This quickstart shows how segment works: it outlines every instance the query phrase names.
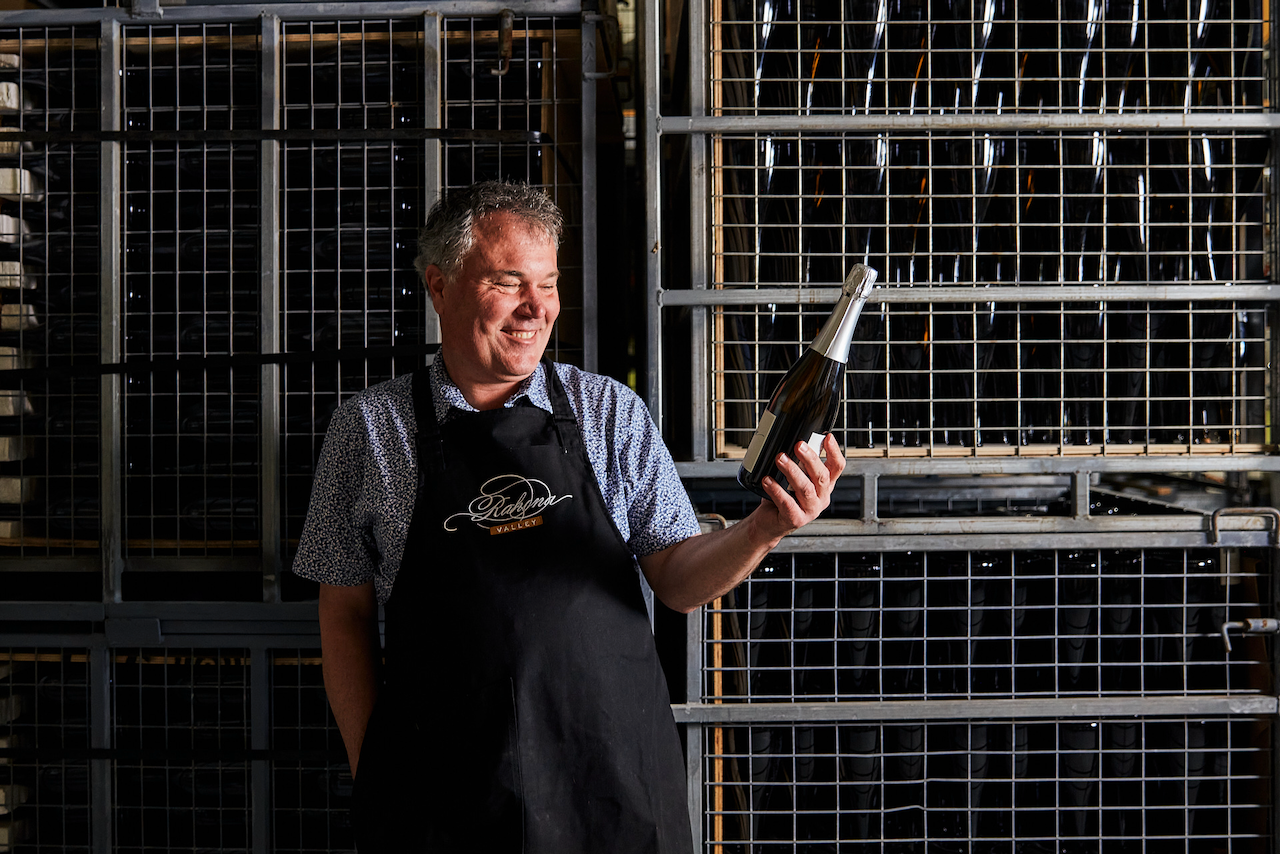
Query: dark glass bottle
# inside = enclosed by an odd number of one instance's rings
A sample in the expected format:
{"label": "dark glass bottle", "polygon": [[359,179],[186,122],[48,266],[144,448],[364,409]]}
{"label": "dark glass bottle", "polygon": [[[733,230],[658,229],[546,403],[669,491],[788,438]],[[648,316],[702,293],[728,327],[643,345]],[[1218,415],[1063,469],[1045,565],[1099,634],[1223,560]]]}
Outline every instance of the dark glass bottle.
{"label": "dark glass bottle", "polygon": [[781,380],[774,392],[752,439],[738,473],[739,484],[767,499],[763,486],[764,477],[771,477],[780,483],[785,483],[785,476],[777,469],[776,458],[781,453],[793,454],[796,442],[805,441],[817,451],[824,436],[833,427],[843,391],[845,366],[858,317],[876,279],[876,271],[859,263],[853,267],[843,286],[843,295],[818,336]]}

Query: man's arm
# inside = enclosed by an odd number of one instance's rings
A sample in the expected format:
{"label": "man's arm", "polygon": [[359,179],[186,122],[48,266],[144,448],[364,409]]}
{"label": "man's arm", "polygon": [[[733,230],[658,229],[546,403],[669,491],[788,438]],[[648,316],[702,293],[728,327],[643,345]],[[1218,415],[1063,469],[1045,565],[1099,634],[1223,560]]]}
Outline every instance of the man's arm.
{"label": "man's arm", "polygon": [[829,504],[832,490],[845,464],[844,454],[831,434],[824,438],[825,463],[806,443],[799,442],[794,452],[800,463],[785,455],[778,456],[779,467],[791,485],[794,497],[771,478],[765,478],[764,487],[772,500],[763,501],[746,519],[723,530],[689,538],[658,552],[639,558],[642,570],[658,598],[671,609],[686,613],[730,591],[745,579],[784,537],[816,518]]}
{"label": "man's arm", "polygon": [[380,647],[377,631],[377,606],[373,581],[349,587],[320,584],[319,609],[324,686],[347,752],[353,777],[356,773],[362,744],[378,693]]}

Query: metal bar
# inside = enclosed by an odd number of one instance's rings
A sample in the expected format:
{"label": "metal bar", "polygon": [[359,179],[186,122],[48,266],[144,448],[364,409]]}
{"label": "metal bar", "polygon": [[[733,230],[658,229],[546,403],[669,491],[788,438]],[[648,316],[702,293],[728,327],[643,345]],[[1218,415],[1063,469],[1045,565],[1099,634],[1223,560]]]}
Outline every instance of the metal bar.
{"label": "metal bar", "polygon": [[1086,471],[1077,471],[1071,477],[1071,501],[1074,519],[1085,519],[1089,517],[1090,503],[1090,473]]}
{"label": "metal bar", "polygon": [[80,131],[13,131],[5,140],[18,141],[74,143],[79,142],[256,142],[262,140],[310,142],[315,141],[374,141],[432,139],[444,140],[549,144],[553,141],[540,131],[447,129],[422,127],[381,129],[371,128],[239,129],[173,130],[142,131],[124,130]]}
{"label": "metal bar", "polygon": [[[280,364],[264,363],[261,368],[260,422],[261,464],[260,468],[261,490],[260,516],[263,587],[263,601],[279,601],[283,546],[280,435],[283,382]],[[260,349],[263,354],[278,354],[282,349],[280,322],[282,309],[280,263],[280,240],[279,141],[263,140],[260,144],[260,326]],[[281,78],[281,35],[279,18],[263,15],[260,20],[261,125],[265,130],[280,128]]]}
{"label": "metal bar", "polygon": [[791,703],[693,704],[673,705],[673,715],[678,723],[766,724],[770,723],[927,720],[978,720],[1049,718],[1089,718],[1233,715],[1256,716],[1275,715],[1280,708],[1280,699],[1270,695],[1207,695],[1203,696],[1117,696],[1098,698],[1077,697],[988,700],[943,700]]}
{"label": "metal bar", "polygon": [[[1280,299],[1280,286],[1255,284],[1207,286],[1201,285],[1107,285],[1100,283],[1098,287],[1065,285],[966,287],[878,287],[870,295],[868,303],[899,304],[965,303],[1056,302],[1211,301],[1215,300],[1270,301]],[[713,305],[717,306],[746,306],[780,304],[833,304],[839,299],[840,288],[734,288],[694,290],[661,290],[656,297],[662,307]]]}
{"label": "metal bar", "polygon": [[[442,16],[437,12],[428,10],[423,17],[423,65],[424,127],[436,129],[442,128],[441,41]],[[439,138],[428,138],[424,142],[423,175],[423,211],[429,211],[440,197],[443,185],[442,158],[443,147]],[[437,345],[440,341],[440,322],[430,298],[424,291],[424,343]]]}
{"label": "metal bar", "polygon": [[661,291],[662,239],[661,218],[657,213],[662,210],[661,152],[657,118],[661,102],[662,38],[659,26],[662,7],[656,0],[637,0],[637,55],[641,85],[637,114],[638,161],[643,164],[643,176],[646,205],[644,256],[646,260],[644,275],[646,318],[645,376],[643,382],[643,391],[651,414],[660,431],[664,429],[664,413],[662,404],[661,349],[663,338],[663,314],[660,309],[659,295]]}
{"label": "metal bar", "polygon": [[[1115,471],[1133,473],[1231,471],[1280,471],[1280,458],[1273,455],[1209,453],[1149,454],[1104,454],[1100,452],[1084,457],[1071,454],[1037,456],[1012,454],[1000,456],[930,457],[922,455],[906,456],[874,456],[850,455],[845,477],[871,472],[883,475],[923,476],[928,475],[1031,474],[1071,474],[1087,464],[1088,470],[1095,472]],[[683,479],[734,479],[740,463],[737,459],[710,462],[676,462],[677,471]]]}
{"label": "metal bar", "polygon": [[876,523],[878,519],[878,483],[879,475],[873,472],[862,472],[860,475],[862,483],[861,506],[861,521],[867,524]]}
{"label": "metal bar", "polygon": [[[89,650],[89,667],[88,680],[91,693],[89,700],[90,726],[90,748],[97,750],[112,748],[111,687],[111,664],[103,637],[94,638]],[[110,759],[96,758],[90,760],[91,841],[90,848],[92,854],[109,854],[113,847],[113,828],[112,763]]]}
{"label": "metal bar", "polygon": [[[701,818],[704,812],[703,797],[704,787],[702,753],[705,734],[701,723],[689,722],[686,728],[686,760],[687,798],[692,834],[696,851],[701,845]],[[702,690],[704,635],[704,622],[701,610],[696,610],[686,615],[686,650],[685,697],[689,699],[701,696]]]}
{"label": "metal bar", "polygon": [[[710,312],[698,306],[690,314],[690,397],[690,451],[693,460],[706,460],[715,457],[710,445],[712,425],[710,415],[714,395],[709,386],[713,379],[710,361],[711,331],[709,327]],[[709,199],[705,187],[710,174],[705,140],[693,139],[689,141],[690,202],[689,249],[691,263],[689,287],[695,290],[705,290],[709,283],[708,267],[712,255],[707,243],[710,233]],[[690,111],[702,115],[707,109],[708,52],[707,47],[707,2],[692,2],[685,7],[688,18],[687,25]]]}
{"label": "metal bar", "polygon": [[1094,130],[1175,131],[1198,130],[1280,130],[1280,115],[1260,112],[1151,112],[1139,113],[944,114],[923,113],[882,115],[870,114],[846,115],[737,115],[700,117],[663,115],[659,117],[660,134],[727,134],[783,133],[792,134],[831,132],[852,133],[890,131],[896,132],[1001,131],[1065,131]]}
{"label": "metal bar", "polygon": [[[335,8],[335,4],[309,2],[250,5],[236,3],[226,4],[176,5],[160,4],[160,13],[165,23],[220,23],[257,20],[264,13],[286,21],[327,20],[337,16],[345,20],[374,19],[421,16],[425,8],[438,15],[468,17],[497,16],[503,9],[511,6],[510,0],[451,0],[440,2],[422,3],[388,2],[347,3]],[[109,8],[73,8],[16,10],[0,13],[0,24],[6,27],[36,27],[99,23],[105,21],[129,22],[132,18],[129,9]],[[580,9],[579,0],[539,0],[520,7],[521,15],[576,15]]]}
{"label": "metal bar", "polygon": [[[266,751],[270,748],[271,702],[269,678],[271,663],[267,650],[261,646],[250,649],[250,746],[252,751]],[[251,808],[252,833],[251,848],[253,854],[266,854],[273,850],[271,842],[271,760],[262,758],[255,758],[250,761]]]}
{"label": "metal bar", "polygon": [[[123,465],[122,452],[123,430],[122,416],[123,388],[121,375],[105,374],[100,379],[100,533],[104,602],[120,602],[123,569]],[[105,363],[116,363],[123,357],[123,302],[121,272],[122,223],[121,219],[122,155],[120,142],[100,143],[100,324],[100,358]],[[118,131],[122,123],[122,75],[121,26],[119,21],[110,20],[102,22],[100,49],[100,82],[101,126],[103,130]]]}
{"label": "metal bar", "polygon": [[1013,533],[1078,533],[1193,532],[1220,538],[1242,533],[1260,533],[1269,535],[1274,532],[1268,518],[1260,515],[1231,517],[1231,526],[1226,528],[1219,524],[1215,533],[1213,520],[1207,515],[1189,513],[1181,516],[1054,516],[1009,518],[1001,517],[952,517],[881,519],[871,523],[850,519],[817,519],[787,539],[798,540],[810,537],[845,536],[886,533],[932,535],[943,527],[970,534]]}
{"label": "metal bar", "polygon": [[597,89],[600,83],[594,76],[597,70],[596,41],[596,23],[599,19],[597,0],[583,0],[582,5],[580,38],[582,71],[581,97],[582,155],[581,178],[582,210],[582,357],[584,370],[596,372],[599,362],[598,276],[597,215]]}
{"label": "metal bar", "polygon": [[[1114,549],[1162,548],[1183,549],[1215,547],[1209,535],[1190,532],[1135,532],[1113,531],[1090,533],[1063,531],[1013,531],[978,534],[957,532],[955,527],[939,524],[935,531],[894,534],[891,529],[881,534],[811,537],[794,536],[786,538],[773,550],[774,554],[889,551],[953,551],[1075,549],[1103,548]],[[1270,535],[1258,532],[1243,532],[1231,537],[1226,545],[1230,547],[1270,548]]]}

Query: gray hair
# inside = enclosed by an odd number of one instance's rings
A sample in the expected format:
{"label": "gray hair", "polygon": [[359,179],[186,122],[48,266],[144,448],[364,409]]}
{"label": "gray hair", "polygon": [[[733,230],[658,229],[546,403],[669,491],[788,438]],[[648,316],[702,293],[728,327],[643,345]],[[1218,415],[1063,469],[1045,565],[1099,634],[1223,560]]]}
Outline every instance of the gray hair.
{"label": "gray hair", "polygon": [[474,224],[491,213],[506,212],[524,219],[531,228],[543,232],[558,248],[565,223],[562,212],[543,190],[525,184],[500,181],[486,181],[450,191],[433,206],[420,233],[415,267],[420,275],[432,264],[436,265],[448,279],[475,245]]}

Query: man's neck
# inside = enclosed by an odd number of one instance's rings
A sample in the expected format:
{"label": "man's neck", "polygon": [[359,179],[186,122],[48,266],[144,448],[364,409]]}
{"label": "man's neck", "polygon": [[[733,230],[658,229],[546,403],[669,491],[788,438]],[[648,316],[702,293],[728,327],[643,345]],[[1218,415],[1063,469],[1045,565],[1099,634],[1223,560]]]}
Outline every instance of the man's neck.
{"label": "man's neck", "polygon": [[481,411],[501,408],[516,392],[527,377],[511,381],[491,383],[472,381],[465,377],[458,377],[449,370],[443,349],[435,357],[441,360],[445,373],[458,389],[469,404],[476,409]]}

